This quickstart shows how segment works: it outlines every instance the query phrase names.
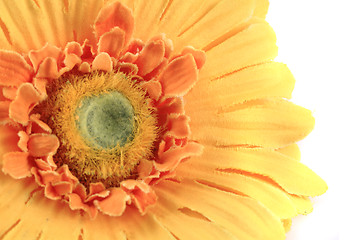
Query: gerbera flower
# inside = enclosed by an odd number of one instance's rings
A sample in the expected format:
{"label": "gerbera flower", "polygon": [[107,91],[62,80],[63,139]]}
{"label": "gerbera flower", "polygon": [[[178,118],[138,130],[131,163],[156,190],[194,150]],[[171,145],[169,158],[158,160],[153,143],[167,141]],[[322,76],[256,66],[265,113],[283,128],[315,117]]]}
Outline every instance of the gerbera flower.
{"label": "gerbera flower", "polygon": [[53,0],[0,0],[0,118],[1,124],[0,239],[252,239],[284,239],[294,216],[309,213],[312,208],[309,197],[323,194],[328,187],[316,174],[299,162],[299,152],[296,142],[305,137],[313,128],[314,121],[310,111],[289,102],[295,80],[285,65],[271,61],[277,54],[274,32],[264,20],[268,5],[265,0],[147,1]]}

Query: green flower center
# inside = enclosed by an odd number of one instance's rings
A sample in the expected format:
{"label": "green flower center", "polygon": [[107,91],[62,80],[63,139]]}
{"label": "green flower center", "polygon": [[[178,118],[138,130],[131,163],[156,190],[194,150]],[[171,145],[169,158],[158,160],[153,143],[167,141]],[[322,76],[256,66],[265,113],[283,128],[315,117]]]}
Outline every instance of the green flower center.
{"label": "green flower center", "polygon": [[127,143],[132,141],[134,137],[135,120],[133,107],[128,99],[124,95],[116,91],[101,94],[83,98],[76,111],[76,115],[78,116],[77,123],[77,127],[81,135],[86,141],[90,145],[97,148],[102,148],[111,149],[117,146],[123,146]]}

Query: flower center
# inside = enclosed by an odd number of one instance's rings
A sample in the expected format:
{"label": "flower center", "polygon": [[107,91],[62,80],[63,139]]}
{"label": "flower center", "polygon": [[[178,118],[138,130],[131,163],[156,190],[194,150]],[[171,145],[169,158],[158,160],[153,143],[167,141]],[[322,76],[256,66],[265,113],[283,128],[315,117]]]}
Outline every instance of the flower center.
{"label": "flower center", "polygon": [[134,116],[134,110],[129,100],[124,95],[119,92],[113,91],[113,92],[102,94],[97,96],[85,97],[80,103],[76,112],[78,117],[77,126],[80,133],[87,141],[91,146],[110,149],[116,147],[118,144],[121,148],[127,143],[133,140],[134,136],[134,127],[135,123]]}
{"label": "flower center", "polygon": [[128,75],[123,73],[100,73],[96,72],[91,74],[69,74],[51,83],[47,88],[48,98],[37,107],[36,111],[41,114],[42,120],[48,124],[61,143],[57,152],[53,157],[57,166],[68,165],[70,170],[79,180],[83,185],[87,186],[91,183],[102,182],[108,187],[118,187],[123,180],[137,177],[137,167],[140,161],[148,161],[153,159],[154,146],[159,134],[157,119],[154,109],[150,106],[144,90],[139,87],[135,82],[137,76]]}

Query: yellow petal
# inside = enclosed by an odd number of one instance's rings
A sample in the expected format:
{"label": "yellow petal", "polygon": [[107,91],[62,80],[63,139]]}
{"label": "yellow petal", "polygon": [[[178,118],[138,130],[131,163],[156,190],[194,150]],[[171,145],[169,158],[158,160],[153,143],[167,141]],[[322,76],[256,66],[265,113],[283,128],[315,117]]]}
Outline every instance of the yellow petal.
{"label": "yellow petal", "polygon": [[292,220],[290,219],[282,219],[283,227],[284,225],[285,232],[288,232],[290,229],[292,224]]}
{"label": "yellow petal", "polygon": [[280,220],[258,202],[252,199],[225,192],[200,184],[190,181],[184,180],[178,183],[167,181],[156,186],[157,191],[161,191],[168,196],[169,200],[175,203],[180,208],[185,207],[200,213],[210,220],[226,229],[238,238],[244,240],[257,240],[259,239],[266,240],[270,239],[277,240],[285,239],[284,230]]}
{"label": "yellow petal", "polygon": [[191,158],[191,161],[201,163],[215,169],[237,169],[245,172],[257,174],[268,177],[280,185],[283,189],[292,194],[308,196],[315,196],[323,194],[327,189],[326,183],[317,175],[305,165],[282,154],[272,150],[262,149],[238,148],[217,148],[209,146],[205,146],[203,156]]}
{"label": "yellow petal", "polygon": [[304,196],[300,196],[288,194],[289,198],[291,199],[295,206],[299,215],[300,214],[306,215],[312,212],[313,210],[313,205],[309,197]]}
{"label": "yellow petal", "polygon": [[210,167],[205,163],[194,160],[192,159],[178,166],[176,173],[180,177],[186,177],[218,188],[223,190],[250,197],[260,202],[281,219],[294,217],[297,213],[296,208],[285,192],[265,181],[240,174],[232,173],[222,173]]}
{"label": "yellow petal", "polygon": [[277,54],[276,37],[271,27],[264,21],[258,23],[252,24],[244,30],[240,31],[233,36],[217,44],[206,50],[207,60],[199,76],[199,81],[210,79],[214,79],[229,73],[240,70],[245,67],[269,61],[273,59]]}
{"label": "yellow petal", "polygon": [[255,5],[255,0],[224,0],[219,2],[210,9],[206,13],[199,16],[195,9],[192,9],[191,20],[185,22],[178,35],[178,39],[174,39],[174,47],[175,51],[179,50],[186,45],[190,45],[196,48],[201,49],[205,48],[208,45],[215,40],[220,39],[227,39],[227,33],[251,18]]}
{"label": "yellow petal", "polygon": [[[269,63],[253,66],[218,78],[212,81],[209,79],[198,82],[194,89],[185,96],[187,102],[186,107],[186,111],[190,116],[194,113],[218,110],[249,100],[272,97],[291,98],[291,94],[294,87],[295,81],[293,76],[285,64],[273,62]],[[203,91],[205,87],[207,91]]]}
{"label": "yellow petal", "polygon": [[60,47],[64,47],[68,41],[78,40],[80,42],[86,39],[94,42],[93,30],[91,27],[103,3],[101,0],[77,1],[72,0],[66,1],[55,1],[39,0],[35,1],[29,0],[22,0],[16,1],[8,0],[0,1],[0,14],[2,23],[2,30],[7,29],[8,33],[8,38],[12,45],[12,49],[21,52],[27,52],[32,49],[40,49],[46,42]]}
{"label": "yellow petal", "polygon": [[278,149],[276,151],[290,157],[295,160],[300,161],[301,157],[301,153],[298,145],[296,144],[292,144]]}
{"label": "yellow petal", "polygon": [[268,148],[279,148],[283,146],[297,142],[307,136],[313,128],[314,124],[314,120],[310,111],[284,100],[260,100],[258,101],[248,102],[238,106],[234,106],[234,110],[224,113],[208,113],[204,114],[200,112],[195,114],[190,115],[191,120],[190,124],[192,131],[192,138],[202,143],[217,145],[251,145],[260,146]]}
{"label": "yellow petal", "polygon": [[36,184],[30,179],[20,180],[16,180],[10,177],[11,176],[6,176],[0,171],[0,219],[0,236],[2,236],[10,230],[15,226],[18,225],[22,215],[22,213],[27,206],[27,202],[29,198],[32,191],[37,188]]}
{"label": "yellow petal", "polygon": [[[6,229],[0,231],[0,236],[6,232],[2,239],[3,240],[24,239],[24,235],[26,239],[39,239],[37,238],[59,240],[66,239],[73,240],[78,239],[80,232],[80,219],[81,215],[77,212],[72,211],[68,208],[67,204],[62,202],[49,200],[44,197],[42,191],[30,192],[35,189],[28,183],[20,181],[15,181],[11,179],[1,179],[1,186],[2,188],[4,183],[7,188],[1,191],[0,206],[1,206],[0,213],[1,228],[3,227],[3,223],[5,222]],[[12,228],[6,225],[14,226]],[[2,173],[0,177],[3,178]]]}
{"label": "yellow petal", "polygon": [[183,211],[176,203],[172,202],[164,192],[159,191],[157,194],[159,198],[157,204],[151,211],[155,214],[157,219],[170,231],[179,239],[197,239],[216,240],[221,239],[232,240],[236,240],[237,238],[221,227],[215,223],[196,217],[190,216]]}
{"label": "yellow petal", "polygon": [[133,8],[134,10],[135,26],[134,37],[139,38],[144,41],[148,40],[151,37],[155,36],[156,27],[160,19],[163,12],[171,0],[146,1],[142,0],[135,0]]}
{"label": "yellow petal", "polygon": [[269,0],[256,0],[256,7],[253,14],[255,16],[265,19],[265,17],[268,11],[269,5]]}

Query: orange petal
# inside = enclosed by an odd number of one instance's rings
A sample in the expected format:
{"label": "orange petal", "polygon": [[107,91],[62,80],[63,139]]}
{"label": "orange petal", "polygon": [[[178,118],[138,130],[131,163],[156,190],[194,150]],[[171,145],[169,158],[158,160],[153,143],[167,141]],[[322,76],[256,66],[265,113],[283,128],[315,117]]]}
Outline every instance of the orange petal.
{"label": "orange petal", "polygon": [[159,159],[161,163],[156,162],[155,165],[156,169],[160,171],[167,171],[172,170],[184,159],[188,157],[201,155],[203,150],[203,146],[195,142],[189,142],[183,147],[179,147],[171,149],[165,152],[159,156]]}
{"label": "orange petal", "polygon": [[150,97],[151,98],[157,101],[158,101],[162,93],[162,90],[160,82],[155,80],[152,80],[148,81],[141,83],[141,87],[146,90],[147,93]]}
{"label": "orange petal", "polygon": [[24,152],[27,152],[28,150],[27,144],[28,144],[29,137],[27,133],[23,131],[19,131],[18,134],[19,138],[20,138],[18,143],[18,147]]}
{"label": "orange petal", "polygon": [[3,154],[10,152],[20,151],[20,150],[17,145],[19,138],[17,134],[18,133],[18,129],[14,128],[16,127],[5,125],[0,125],[0,166],[1,164],[1,158]]}
{"label": "orange petal", "polygon": [[28,147],[30,155],[36,157],[46,156],[50,154],[54,154],[57,150],[59,146],[59,142],[58,138],[54,135],[44,134],[31,134],[29,140]]}
{"label": "orange petal", "polygon": [[73,184],[72,184],[68,182],[57,182],[51,185],[53,186],[53,187],[56,192],[60,195],[65,195],[71,193],[71,192],[73,188]]}
{"label": "orange petal", "polygon": [[46,88],[48,81],[49,80],[45,79],[33,78],[33,84],[38,91],[41,95],[43,99],[45,99],[47,95],[47,91]]}
{"label": "orange petal", "polygon": [[165,47],[163,42],[161,41],[150,41],[144,48],[140,53],[135,63],[138,67],[139,68],[139,72],[138,72],[140,76],[144,76],[149,73],[153,71],[156,67],[160,65],[165,55]]}
{"label": "orange petal", "polygon": [[136,207],[139,209],[140,213],[145,214],[147,208],[152,205],[156,203],[157,199],[157,197],[155,193],[151,187],[147,184],[145,182],[133,180],[126,180],[121,183],[121,186],[125,188],[128,193],[130,194],[131,198],[134,202]]}
{"label": "orange petal", "polygon": [[102,8],[97,17],[95,21],[95,31],[98,37],[102,36],[104,33],[108,32],[115,27],[121,28],[125,33],[125,43],[128,43],[132,34],[134,27],[134,21],[131,10],[117,1],[107,6]]}
{"label": "orange petal", "polygon": [[168,118],[168,127],[169,131],[168,134],[177,138],[184,138],[189,136],[191,132],[190,131],[189,121],[190,121],[189,117],[185,115],[170,115]]}
{"label": "orange petal", "polygon": [[163,87],[164,93],[166,95],[185,95],[193,86],[197,80],[198,76],[198,72],[196,62],[191,54],[187,54],[187,55],[177,58],[169,63],[169,64],[159,77],[159,81],[160,81]]}
{"label": "orange petal", "polygon": [[29,153],[23,152],[12,152],[5,154],[3,157],[3,166],[2,171],[7,174],[8,174],[14,178],[19,179],[31,176],[31,174],[30,170],[32,166],[29,161],[28,156],[29,158]]}
{"label": "orange petal", "polygon": [[115,27],[110,31],[105,33],[100,37],[98,45],[98,51],[100,52],[104,52],[108,53],[111,57],[118,58],[124,46],[125,42],[125,37],[126,33],[121,29],[119,27]]}
{"label": "orange petal", "polygon": [[36,71],[37,71],[41,63],[47,58],[54,58],[56,63],[62,56],[62,52],[60,48],[47,44],[44,47],[38,50],[33,50],[29,52],[29,58],[35,70]]}
{"label": "orange petal", "polygon": [[110,194],[106,199],[102,200],[101,201],[97,200],[94,201],[94,205],[103,213],[112,216],[120,216],[124,213],[126,206],[126,202],[130,199],[128,195],[127,195],[125,191],[119,188],[114,188],[110,190]]}
{"label": "orange petal", "polygon": [[92,66],[92,70],[102,70],[107,72],[111,72],[113,69],[113,63],[109,54],[104,52],[102,52],[97,55],[93,61]]}
{"label": "orange petal", "polygon": [[81,55],[82,57],[83,53],[82,46],[77,42],[68,42],[64,50],[65,54],[73,54],[80,57]]}
{"label": "orange petal", "polygon": [[9,107],[11,102],[9,101],[0,101],[0,124],[5,123],[10,121],[9,114]]}
{"label": "orange petal", "polygon": [[56,79],[60,75],[59,73],[57,60],[56,59],[51,57],[48,57],[44,59],[40,65],[38,71],[36,75],[37,78]]}
{"label": "orange petal", "polygon": [[51,182],[60,181],[61,177],[59,176],[61,175],[54,171],[45,171],[39,170],[38,173],[41,178],[41,182],[45,185],[50,183]]}
{"label": "orange petal", "polygon": [[51,133],[52,131],[52,130],[47,124],[40,120],[40,114],[34,114],[30,115],[30,122],[29,127],[31,124],[31,133]]}
{"label": "orange petal", "polygon": [[5,87],[2,89],[3,95],[4,97],[8,99],[13,100],[16,98],[17,88],[15,87]]}
{"label": "orange petal", "polygon": [[206,59],[206,55],[204,51],[200,50],[198,50],[190,46],[186,46],[182,51],[181,55],[192,54],[194,58],[198,69],[201,69],[205,63]]}
{"label": "orange petal", "polygon": [[10,105],[9,114],[10,118],[24,125],[27,125],[29,120],[29,113],[36,104],[41,100],[41,96],[40,95],[31,83],[24,83],[19,87],[16,98],[15,99]]}
{"label": "orange petal", "polygon": [[13,52],[1,50],[0,53],[0,85],[7,86],[18,86],[25,82],[29,82],[33,73],[32,68],[20,54]]}

